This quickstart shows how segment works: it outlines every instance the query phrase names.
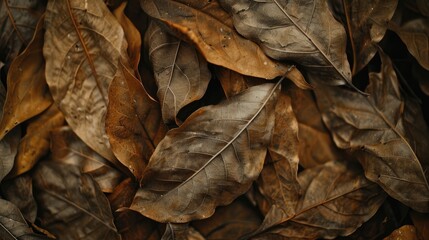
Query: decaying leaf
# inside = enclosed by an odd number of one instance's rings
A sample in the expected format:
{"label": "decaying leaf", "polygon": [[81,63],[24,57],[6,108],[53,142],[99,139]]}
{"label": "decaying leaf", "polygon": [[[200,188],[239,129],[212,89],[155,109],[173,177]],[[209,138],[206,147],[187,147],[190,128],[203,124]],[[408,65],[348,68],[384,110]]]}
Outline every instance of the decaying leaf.
{"label": "decaying leaf", "polygon": [[46,61],[46,79],[53,98],[63,113],[69,125],[81,139],[98,153],[107,159],[118,164],[111,150],[104,126],[105,117],[108,100],[108,87],[117,72],[119,59],[127,57],[127,43],[121,26],[110,12],[102,0],[83,1],[79,0],[65,0],[63,1],[49,1],[46,12],[45,21],[46,32],[43,51]]}
{"label": "decaying leaf", "polygon": [[114,188],[118,185],[123,177],[120,171],[112,166],[112,164],[82,142],[68,126],[54,129],[51,133],[51,143],[50,147],[51,153],[51,159],[56,162],[73,165],[79,168],[81,172],[89,174],[96,181],[103,192],[112,192]]}
{"label": "decaying leaf", "polygon": [[381,72],[371,72],[369,76],[370,83],[365,91],[371,95],[367,97],[360,94],[339,88],[324,86],[318,86],[315,90],[318,105],[322,113],[324,121],[330,130],[336,144],[339,148],[355,150],[361,163],[365,170],[365,174],[367,178],[379,184],[389,195],[415,210],[429,212],[429,188],[427,180],[429,157],[429,132],[422,116],[420,107],[416,102],[404,100],[401,94],[397,77],[389,57],[379,50],[382,63]]}
{"label": "decaying leaf", "polygon": [[81,173],[78,167],[52,162],[44,162],[39,164],[33,175],[35,190],[35,195],[38,205],[41,210],[39,216],[43,227],[62,239],[121,239],[113,222],[113,218],[108,201],[94,180],[87,174]]}
{"label": "decaying leaf", "polygon": [[196,49],[191,45],[180,39],[175,37],[164,30],[154,22],[152,22],[146,32],[145,41],[148,46],[149,56],[153,69],[158,88],[157,96],[160,99],[163,119],[166,124],[177,123],[179,126],[181,123],[176,117],[179,111],[188,104],[201,98],[206,91],[209,82],[211,78],[211,74],[208,68],[206,61]]}
{"label": "decaying leaf", "polygon": [[7,83],[8,89],[3,109],[4,113],[0,123],[0,139],[4,137],[8,132],[22,122],[39,114],[49,107],[53,101],[46,83],[45,76],[45,63],[42,50],[44,39],[44,33],[43,28],[44,18],[42,17],[37,25],[34,37],[22,54],[15,58],[10,67],[8,72]]}
{"label": "decaying leaf", "polygon": [[278,85],[265,84],[250,88],[241,94],[219,104],[201,108],[192,114],[179,128],[170,130],[155,150],[142,179],[142,186],[134,199],[131,209],[135,210],[152,219],[162,222],[184,223],[191,220],[207,218],[213,214],[215,206],[228,204],[234,199],[248,190],[251,184],[257,177],[262,169],[266,153],[266,147],[270,139],[274,121],[274,108],[278,93]]}
{"label": "decaying leaf", "polygon": [[115,155],[122,164],[127,167],[136,178],[140,180],[148,162],[155,148],[164,136],[167,130],[161,119],[161,112],[159,104],[152,99],[146,92],[142,85],[122,63],[119,65],[121,74],[114,78],[109,89],[109,95],[110,99],[106,119],[106,129],[112,149]]}
{"label": "decaying leaf", "polygon": [[154,0],[141,1],[142,7],[147,14],[163,22],[196,46],[208,62],[225,67],[237,72],[245,75],[269,79],[284,75],[298,85],[304,87],[309,87],[305,80],[299,71],[295,68],[289,71],[290,66],[276,62],[267,57],[255,43],[240,36],[234,29],[231,18],[219,5],[218,1],[204,1],[190,0],[186,1]]}
{"label": "decaying leaf", "polygon": [[14,0],[12,1],[4,0],[0,2],[0,20],[2,23],[0,29],[0,61],[5,62],[7,67],[12,61],[29,43],[33,36],[37,24],[45,9],[47,0],[32,1],[34,0]]}
{"label": "decaying leaf", "polygon": [[50,142],[50,134],[52,130],[63,125],[64,125],[64,116],[58,109],[54,103],[50,107],[37,117],[30,120],[27,127],[25,134],[19,143],[18,149],[13,168],[8,176],[11,177],[17,176],[31,170],[38,160],[49,152]]}
{"label": "decaying leaf", "polygon": [[336,21],[330,12],[326,1],[291,1],[281,0],[253,1],[241,0],[237,1],[233,0],[219,0],[222,6],[230,12],[234,17],[234,25],[238,32],[245,37],[255,41],[261,46],[265,54],[275,59],[293,61],[299,64],[305,69],[311,80],[315,80],[326,83],[336,85],[351,83],[351,73],[349,64],[345,53],[346,43],[346,34],[342,25]]}
{"label": "decaying leaf", "polygon": [[10,202],[2,199],[0,199],[0,236],[2,240],[13,240],[17,239],[34,240],[47,240],[48,238],[41,235],[35,234],[26,222],[18,208]]}
{"label": "decaying leaf", "polygon": [[385,198],[385,193],[375,184],[366,179],[359,166],[353,163],[344,163],[335,161],[331,161],[319,166],[305,170],[299,174],[299,179],[300,185],[303,190],[303,195],[295,206],[295,213],[292,215],[288,215],[280,209],[273,208],[266,216],[265,219],[258,232],[264,231],[253,239],[266,239],[274,236],[286,238],[304,239],[331,238],[348,235],[354,231],[363,223],[369,219],[375,214]]}

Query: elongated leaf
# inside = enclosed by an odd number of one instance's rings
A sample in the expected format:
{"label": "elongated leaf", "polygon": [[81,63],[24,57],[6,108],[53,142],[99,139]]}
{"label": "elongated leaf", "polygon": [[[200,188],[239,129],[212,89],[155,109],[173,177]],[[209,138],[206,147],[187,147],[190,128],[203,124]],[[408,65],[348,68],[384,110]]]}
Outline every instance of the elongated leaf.
{"label": "elongated leaf", "polygon": [[338,85],[347,83],[351,83],[351,72],[345,51],[346,45],[346,34],[343,26],[334,19],[329,10],[326,1],[317,1],[313,0],[304,2],[293,0],[289,1],[285,0],[250,1],[246,0],[219,0],[222,5],[234,16],[234,25],[238,32],[244,36],[258,43],[266,54],[271,57],[278,60],[288,60],[296,62],[304,67],[311,79],[330,84]]}
{"label": "elongated leaf", "polygon": [[2,23],[0,29],[0,61],[5,62],[8,67],[14,58],[28,45],[33,36],[38,21],[45,9],[46,4],[46,0],[35,1],[29,0],[19,0],[9,1],[5,0],[0,2],[0,20]]}
{"label": "elongated leaf", "polygon": [[191,220],[207,218],[212,215],[216,206],[228,204],[238,196],[247,191],[262,169],[274,122],[274,108],[278,93],[278,85],[265,84],[250,88],[241,94],[219,104],[205,107],[196,111],[178,128],[169,131],[166,136],[159,144],[150,160],[142,181],[142,186],[138,191],[131,208],[152,219],[162,222],[184,223]]}
{"label": "elongated leaf", "polygon": [[35,234],[26,222],[18,208],[12,203],[6,200],[0,199],[0,236],[2,240],[14,240],[18,239],[33,240],[43,240],[49,238],[39,235]]}
{"label": "elongated leaf", "polygon": [[44,38],[44,33],[43,28],[44,18],[42,17],[36,27],[35,35],[24,52],[15,59],[11,65],[8,73],[7,82],[8,89],[4,107],[4,113],[0,123],[0,139],[13,128],[22,122],[39,114],[49,107],[53,101],[46,83],[45,76],[45,63],[42,51]]}
{"label": "elongated leaf", "polygon": [[79,0],[65,0],[61,1],[49,1],[47,8],[45,20],[46,33],[43,52],[46,60],[46,79],[55,102],[63,113],[68,123],[77,135],[88,145],[101,155],[109,160],[118,164],[111,150],[104,124],[108,98],[108,87],[117,72],[119,59],[127,57],[127,45],[123,30],[102,0],[83,1]]}
{"label": "elongated leaf", "polygon": [[51,159],[56,162],[73,165],[79,168],[81,172],[89,174],[96,181],[103,192],[112,192],[114,188],[119,184],[124,175],[112,166],[110,162],[102,157],[80,140],[68,126],[55,129],[51,133],[51,143],[50,147],[51,153]]}
{"label": "elongated leaf", "polygon": [[427,179],[429,159],[429,132],[421,113],[420,106],[415,102],[404,100],[400,93],[398,80],[389,57],[380,51],[379,53],[382,61],[382,67],[380,72],[372,72],[369,76],[370,83],[366,90],[371,96],[367,97],[339,88],[321,86],[316,88],[317,101],[327,127],[331,130],[335,142],[339,148],[356,150],[359,155],[359,159],[365,170],[365,174],[367,178],[379,184],[389,195],[410,207],[419,211],[429,211],[429,189]]}
{"label": "elongated leaf", "polygon": [[141,2],[142,7],[147,14],[165,23],[195,45],[208,62],[228,68],[242,74],[261,78],[272,79],[278,76],[282,76],[287,73],[286,77],[301,86],[308,86],[304,79],[297,69],[288,70],[290,66],[275,62],[266,56],[256,44],[242,37],[234,30],[231,17],[220,7],[218,1],[210,1],[204,2],[196,0],[171,1],[169,0],[146,0]]}
{"label": "elongated leaf", "polygon": [[364,222],[371,218],[377,211],[379,207],[383,202],[386,195],[378,186],[365,178],[360,168],[355,164],[347,164],[334,161],[330,161],[323,165],[308,169],[300,173],[299,177],[299,181],[304,193],[298,202],[295,206],[295,214],[288,216],[284,214],[281,210],[275,208],[267,214],[260,230],[266,230],[265,234],[261,234],[254,239],[266,239],[270,236],[274,236],[288,238],[303,239],[332,238],[339,236],[344,236],[350,234],[354,231]]}
{"label": "elongated leaf", "polygon": [[9,174],[9,177],[17,176],[26,172],[32,169],[39,159],[48,153],[50,145],[50,132],[54,129],[65,124],[63,115],[53,103],[50,107],[37,117],[30,120],[26,130],[26,134],[21,140],[18,147],[18,152],[16,156],[13,168]]}
{"label": "elongated leaf", "polygon": [[179,126],[181,123],[176,117],[179,111],[185,106],[192,102],[202,98],[206,90],[211,77],[206,61],[196,49],[191,45],[173,36],[153,22],[152,22],[146,32],[145,41],[149,49],[149,58],[152,64],[155,78],[157,82],[158,90],[157,95],[161,102],[163,119],[166,124],[170,124],[176,122]]}
{"label": "elongated leaf", "polygon": [[40,208],[40,212],[39,216],[43,227],[62,239],[121,239],[113,223],[113,218],[107,198],[103,194],[97,184],[89,175],[81,173],[77,167],[68,165],[51,162],[44,162],[39,165],[33,175],[36,199]]}
{"label": "elongated leaf", "polygon": [[123,165],[127,167],[136,178],[140,180],[148,162],[155,148],[164,136],[167,130],[161,119],[161,112],[159,104],[150,98],[141,84],[129,71],[123,64],[120,64],[120,75],[114,78],[109,89],[109,96],[111,100],[108,105],[108,110],[106,118],[106,129],[112,149],[115,155]]}

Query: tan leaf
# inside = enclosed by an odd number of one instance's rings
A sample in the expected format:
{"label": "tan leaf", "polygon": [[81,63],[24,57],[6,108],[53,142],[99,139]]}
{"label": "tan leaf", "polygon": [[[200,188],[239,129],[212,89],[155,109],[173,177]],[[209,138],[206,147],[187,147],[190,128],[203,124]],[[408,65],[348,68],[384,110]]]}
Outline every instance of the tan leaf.
{"label": "tan leaf", "polygon": [[253,87],[230,99],[219,104],[201,108],[195,112],[178,128],[169,131],[166,136],[157,147],[145,171],[141,186],[130,208],[135,210],[152,219],[162,222],[184,223],[191,220],[208,218],[213,214],[215,206],[228,204],[234,199],[248,190],[251,184],[257,177],[262,169],[274,122],[274,108],[278,93],[278,84],[266,84]]}

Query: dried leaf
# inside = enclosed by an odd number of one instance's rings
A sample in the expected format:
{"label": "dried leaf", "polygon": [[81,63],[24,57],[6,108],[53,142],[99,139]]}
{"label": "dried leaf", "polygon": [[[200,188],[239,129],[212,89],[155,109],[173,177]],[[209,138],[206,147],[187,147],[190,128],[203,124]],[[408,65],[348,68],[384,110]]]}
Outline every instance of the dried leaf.
{"label": "dried leaf", "polygon": [[418,236],[420,240],[428,240],[429,238],[429,216],[428,214],[424,214],[413,211],[411,211],[410,214],[412,221],[416,229],[417,233]]}
{"label": "dried leaf", "polygon": [[46,0],[35,1],[31,0],[15,0],[11,1],[5,0],[0,2],[0,17],[2,24],[0,28],[1,35],[0,40],[0,61],[5,62],[8,67],[14,58],[28,45],[33,36],[37,23],[45,10]]}
{"label": "dried leaf", "polygon": [[0,199],[0,236],[2,240],[13,240],[17,239],[34,240],[43,240],[49,238],[39,235],[35,234],[26,222],[18,208],[12,203],[2,199]]}
{"label": "dried leaf", "polygon": [[301,86],[309,87],[305,80],[299,71],[295,68],[288,72],[290,66],[276,62],[267,57],[255,43],[242,37],[234,30],[231,17],[221,8],[217,0],[209,1],[187,0],[178,1],[162,0],[146,0],[141,2],[142,7],[147,14],[162,21],[195,45],[208,62],[225,67],[237,72],[245,75],[269,79],[284,75],[295,83]]}
{"label": "dried leaf", "polygon": [[124,34],[121,26],[107,8],[102,0],[83,1],[79,0],[67,0],[65,1],[49,1],[47,8],[45,20],[46,33],[43,52],[46,60],[46,79],[55,102],[63,113],[68,123],[77,135],[88,145],[98,153],[107,159],[119,165],[113,154],[105,131],[104,122],[108,100],[108,87],[117,72],[119,59],[127,57],[127,46]]}
{"label": "dried leaf", "polygon": [[45,110],[51,105],[53,101],[46,83],[45,76],[45,63],[42,51],[44,38],[43,24],[44,19],[42,16],[36,28],[34,37],[22,54],[15,58],[8,71],[7,82],[8,89],[5,102],[3,109],[4,113],[0,123],[0,139],[4,137],[8,132],[19,124],[39,114]]}
{"label": "dried leaf", "polygon": [[31,170],[38,160],[49,152],[50,142],[50,134],[52,130],[60,126],[64,125],[64,116],[58,109],[54,103],[50,107],[37,117],[30,120],[27,127],[25,136],[21,140],[18,147],[18,151],[13,168],[7,177],[12,177],[17,176]]}
{"label": "dried leaf", "polygon": [[428,140],[429,132],[421,113],[420,106],[415,102],[404,100],[400,93],[398,80],[389,57],[380,51],[379,52],[382,62],[381,72],[371,72],[369,76],[370,84],[365,91],[371,95],[367,97],[360,94],[343,89],[324,86],[318,86],[315,91],[317,97],[317,101],[327,127],[331,130],[335,142],[339,148],[355,150],[358,157],[365,170],[365,174],[367,178],[379,184],[389,195],[410,207],[419,211],[429,211],[429,189],[426,175],[429,162],[429,153]]}
{"label": "dried leaf", "polygon": [[150,160],[142,181],[142,186],[137,193],[131,208],[152,219],[162,222],[184,223],[191,220],[207,218],[213,214],[215,206],[228,204],[234,199],[248,190],[252,182],[259,174],[262,169],[266,153],[266,147],[271,137],[271,132],[274,122],[274,106],[278,91],[278,85],[265,84],[249,88],[247,91],[217,105],[207,106],[196,111],[178,128],[169,131],[166,137],[161,141]]}
{"label": "dried leaf", "polygon": [[284,60],[293,61],[303,66],[310,78],[321,82],[325,82],[329,84],[338,85],[347,83],[351,84],[351,74],[349,64],[345,53],[346,43],[346,34],[342,25],[336,21],[329,11],[326,1],[315,1],[313,0],[304,2],[298,1],[274,0],[258,1],[236,0],[219,0],[222,5],[234,16],[234,26],[241,35],[258,43],[269,57],[279,60]]}
{"label": "dried leaf", "polygon": [[170,34],[154,22],[152,22],[145,34],[145,41],[148,46],[149,56],[153,69],[158,88],[157,94],[161,103],[163,120],[167,124],[176,123],[180,126],[181,122],[176,117],[179,111],[188,104],[202,98],[206,90],[211,77],[206,61],[196,49],[191,45]]}
{"label": "dried leaf", "polygon": [[33,194],[33,188],[32,179],[30,175],[26,174],[18,177],[5,182],[1,184],[2,194],[5,199],[13,203],[21,211],[24,218],[31,223],[35,223],[37,212],[37,206]]}
{"label": "dried leaf", "polygon": [[214,73],[220,82],[224,91],[225,95],[227,98],[231,98],[233,96],[238,94],[248,88],[248,85],[245,79],[244,75],[240,74],[229,69],[218,66],[216,66],[214,70]]}
{"label": "dried leaf", "polygon": [[193,222],[192,226],[202,234],[207,240],[216,239],[239,239],[249,233],[257,229],[262,220],[256,209],[254,209],[244,198],[239,198],[227,206],[224,206],[217,208],[215,213],[209,218]]}
{"label": "dried leaf", "polygon": [[38,166],[33,175],[36,199],[40,210],[39,216],[43,227],[62,239],[121,239],[113,223],[113,218],[108,201],[94,180],[88,175],[80,172],[78,167],[51,162],[44,162]]}
{"label": "dried leaf", "polygon": [[131,210],[126,209],[114,213],[115,217],[115,224],[117,227],[118,231],[121,235],[123,240],[160,240],[163,234],[163,230],[159,228],[160,224],[156,222],[145,217],[139,213]]}
{"label": "dried leaf", "polygon": [[416,229],[414,226],[410,225],[405,225],[392,232],[388,237],[384,238],[384,240],[395,240],[400,239],[415,240],[419,240],[419,239],[416,234]]}
{"label": "dried leaf", "polygon": [[153,100],[146,92],[141,84],[129,71],[123,64],[120,64],[120,75],[114,78],[109,89],[109,97],[111,100],[108,105],[108,110],[106,118],[106,129],[113,152],[120,162],[129,169],[138,180],[142,179],[142,174],[155,148],[165,135],[167,130],[161,119],[161,111],[158,103]]}
{"label": "dried leaf", "polygon": [[58,128],[52,131],[51,136],[51,144],[50,148],[51,152],[51,159],[56,162],[73,165],[79,168],[81,172],[89,174],[96,181],[103,192],[112,192],[115,187],[119,184],[123,177],[123,174],[113,167],[109,161],[105,159],[90,148],[77,137],[70,127],[64,126],[65,127]]}
{"label": "dried leaf", "polygon": [[198,232],[193,228],[188,226],[188,224],[173,224],[169,223],[166,227],[165,231],[161,239],[162,240],[204,240],[205,238]]}
{"label": "dried leaf", "polygon": [[324,238],[333,238],[337,236],[346,235],[350,234],[354,231],[363,223],[372,217],[376,212],[385,199],[385,194],[376,184],[372,183],[365,178],[361,170],[355,164],[330,161],[325,164],[309,169],[305,170],[299,174],[299,181],[304,193],[295,207],[295,214],[288,216],[280,209],[273,208],[266,216],[265,219],[258,232],[265,230],[265,233],[259,235],[254,239],[266,239],[271,236],[300,239],[301,238],[309,239]]}

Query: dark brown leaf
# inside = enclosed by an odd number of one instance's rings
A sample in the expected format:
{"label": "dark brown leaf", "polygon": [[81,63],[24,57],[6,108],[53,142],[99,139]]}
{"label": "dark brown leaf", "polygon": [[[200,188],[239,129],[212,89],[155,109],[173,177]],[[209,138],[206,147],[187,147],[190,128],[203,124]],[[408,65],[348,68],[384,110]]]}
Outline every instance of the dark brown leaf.
{"label": "dark brown leaf", "polygon": [[32,169],[39,159],[48,153],[51,141],[50,134],[52,130],[65,124],[63,114],[58,109],[54,103],[49,108],[35,118],[30,120],[27,126],[26,133],[19,143],[18,149],[13,168],[7,177],[13,177],[24,173]]}
{"label": "dark brown leaf", "polygon": [[168,223],[166,227],[165,231],[161,239],[162,240],[204,240],[205,238],[198,232],[193,228],[188,226],[188,224],[174,224]]}
{"label": "dark brown leaf", "polygon": [[187,0],[180,1],[160,0],[147,0],[141,2],[142,7],[147,14],[162,21],[195,45],[208,62],[225,67],[237,72],[245,75],[269,79],[284,75],[291,80],[300,86],[309,87],[302,75],[295,68],[289,71],[290,66],[276,62],[267,57],[255,43],[242,37],[234,30],[231,17],[220,7],[217,0],[209,1]]}
{"label": "dark brown leaf", "polygon": [[401,227],[392,232],[388,237],[384,238],[384,240],[396,240],[400,239],[413,240],[419,240],[419,239],[416,234],[416,229],[414,226],[410,225],[405,225]]}
{"label": "dark brown leaf", "polygon": [[299,181],[304,193],[298,202],[295,206],[295,213],[292,215],[287,215],[280,209],[273,208],[267,215],[258,232],[265,230],[265,232],[259,235],[254,239],[266,239],[274,236],[288,238],[303,239],[330,238],[350,234],[354,231],[363,223],[372,217],[376,212],[385,199],[385,194],[376,184],[372,183],[365,178],[360,168],[356,164],[331,161],[323,165],[305,170],[299,174]]}
{"label": "dark brown leaf", "polygon": [[51,136],[51,143],[50,147],[51,153],[51,159],[56,162],[73,165],[79,168],[81,172],[89,174],[96,181],[103,192],[112,192],[115,187],[119,184],[123,176],[118,170],[113,167],[109,161],[105,159],[90,148],[77,137],[70,127],[64,126],[65,127],[58,128],[52,131]]}
{"label": "dark brown leaf", "polygon": [[334,19],[329,10],[326,1],[294,1],[278,0],[256,1],[238,0],[240,1],[226,0],[219,0],[224,7],[234,16],[234,25],[238,32],[247,38],[256,41],[267,55],[278,60],[287,60],[296,62],[303,66],[309,76],[313,79],[318,81],[336,85],[348,83],[351,84],[351,75],[350,68],[345,51],[346,45],[346,34],[343,26]]}
{"label": "dark brown leaf", "polygon": [[163,234],[163,230],[160,226],[162,225],[158,223],[145,217],[139,213],[128,209],[125,209],[114,213],[115,217],[115,224],[117,227],[118,231],[121,235],[123,240],[160,240]]}
{"label": "dark brown leaf", "polygon": [[22,54],[15,58],[9,69],[7,77],[7,83],[8,89],[5,102],[3,109],[4,113],[0,123],[0,139],[12,129],[22,122],[39,114],[45,110],[51,105],[53,101],[46,83],[45,76],[45,63],[42,51],[44,38],[44,33],[43,28],[44,18],[42,17],[37,25],[34,37]]}
{"label": "dark brown leaf", "polygon": [[223,67],[217,66],[216,66],[214,70],[214,73],[217,78],[220,82],[224,91],[226,97],[229,98],[243,91],[248,88],[248,85],[245,79],[245,76],[229,69]]}
{"label": "dark brown leaf", "polygon": [[257,177],[262,169],[274,122],[274,108],[278,93],[278,85],[265,84],[250,88],[244,92],[232,98],[217,105],[207,106],[196,111],[178,128],[169,131],[166,136],[159,144],[150,160],[142,181],[142,188],[138,191],[131,208],[152,219],[162,222],[168,222],[183,223],[191,220],[208,218],[213,214],[215,206],[228,204],[234,199],[248,190],[251,184]]}
{"label": "dark brown leaf", "polygon": [[410,215],[413,223],[416,228],[417,232],[417,234],[420,240],[428,240],[429,238],[429,214],[424,214],[413,211],[411,211]]}
{"label": "dark brown leaf", "polygon": [[365,91],[371,95],[367,97],[345,89],[323,86],[318,86],[315,90],[318,104],[321,110],[325,123],[331,131],[335,142],[339,148],[355,150],[358,157],[365,170],[365,174],[367,178],[379,184],[389,195],[410,207],[419,211],[429,211],[429,189],[426,175],[429,163],[428,130],[421,113],[420,106],[415,102],[404,100],[400,92],[398,80],[389,57],[380,51],[379,53],[382,61],[382,67],[380,72],[371,72],[369,76],[370,83]]}
{"label": "dark brown leaf", "polygon": [[77,167],[53,162],[43,162],[37,168],[33,175],[35,190],[35,195],[40,211],[39,216],[43,227],[62,239],[121,239],[113,223],[113,218],[108,201],[94,180],[87,174],[81,173]]}
{"label": "dark brown leaf", "polygon": [[211,78],[211,74],[208,68],[206,61],[196,49],[191,45],[175,37],[164,30],[155,22],[152,22],[145,34],[145,43],[148,47],[149,54],[149,58],[151,62],[158,88],[157,96],[160,99],[163,119],[166,124],[176,123],[180,126],[181,122],[176,117],[179,111],[191,102],[201,99],[206,91],[209,82]]}
{"label": "dark brown leaf", "polygon": [[121,74],[114,78],[109,88],[109,97],[112,101],[109,101],[106,119],[106,129],[112,149],[115,155],[122,164],[127,167],[136,178],[140,180],[148,162],[155,148],[165,135],[167,130],[161,119],[161,112],[159,104],[152,99],[146,92],[142,85],[122,63],[119,65]]}
{"label": "dark brown leaf", "polygon": [[46,60],[46,79],[55,102],[63,113],[68,123],[77,135],[89,146],[102,156],[116,164],[120,165],[113,155],[105,130],[105,117],[108,100],[108,86],[117,73],[119,60],[127,57],[127,43],[121,26],[110,12],[102,0],[83,1],[79,0],[66,0],[62,1],[49,1],[46,12],[45,23],[46,32],[43,52]]}
{"label": "dark brown leaf", "polygon": [[0,18],[2,23],[0,29],[1,34],[0,41],[0,61],[5,62],[8,67],[14,58],[28,45],[33,36],[37,23],[45,10],[46,0],[33,1],[31,0],[4,0],[0,2]]}

